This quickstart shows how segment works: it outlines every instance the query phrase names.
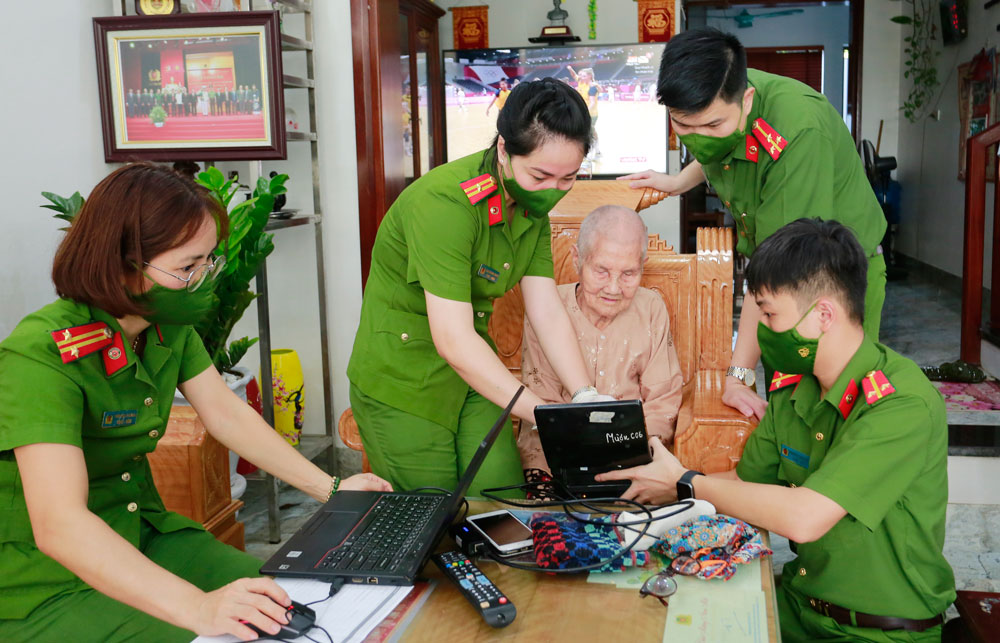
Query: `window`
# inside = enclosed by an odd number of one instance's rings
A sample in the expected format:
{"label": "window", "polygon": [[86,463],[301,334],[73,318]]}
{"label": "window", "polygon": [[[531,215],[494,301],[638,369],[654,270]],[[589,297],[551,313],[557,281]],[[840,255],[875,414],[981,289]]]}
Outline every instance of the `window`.
{"label": "window", "polygon": [[747,48],[747,65],[751,68],[796,79],[808,85],[819,92],[823,93],[823,46],[810,46],[798,48]]}

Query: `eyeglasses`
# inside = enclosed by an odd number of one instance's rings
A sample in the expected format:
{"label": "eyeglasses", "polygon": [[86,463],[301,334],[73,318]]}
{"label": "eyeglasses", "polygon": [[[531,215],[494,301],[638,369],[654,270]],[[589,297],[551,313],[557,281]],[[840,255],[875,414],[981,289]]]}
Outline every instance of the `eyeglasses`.
{"label": "eyeglasses", "polygon": [[144,265],[175,278],[185,283],[187,291],[196,291],[201,285],[207,281],[215,280],[222,271],[226,264],[226,259],[224,255],[210,257],[210,262],[198,266],[185,277],[182,277],[144,261]]}
{"label": "eyeglasses", "polygon": [[672,560],[668,567],[663,568],[660,572],[646,580],[639,591],[641,597],[652,596],[657,597],[665,607],[668,603],[668,598],[674,594],[678,588],[674,575],[695,576],[705,569],[714,571],[726,565],[725,561],[719,560],[708,560],[702,561],[695,558],[711,551],[707,549],[701,549],[691,555],[686,554],[678,556]]}

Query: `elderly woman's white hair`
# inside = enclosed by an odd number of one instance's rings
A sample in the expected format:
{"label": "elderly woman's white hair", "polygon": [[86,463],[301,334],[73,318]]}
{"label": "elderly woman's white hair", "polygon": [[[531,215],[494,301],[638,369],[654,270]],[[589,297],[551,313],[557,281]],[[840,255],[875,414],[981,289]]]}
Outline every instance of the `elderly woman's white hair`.
{"label": "elderly woman's white hair", "polygon": [[585,262],[598,237],[609,238],[614,238],[619,241],[635,239],[641,248],[641,257],[644,262],[647,255],[647,246],[648,228],[642,219],[635,211],[623,206],[613,205],[605,205],[597,208],[588,214],[581,224],[577,242],[578,253],[581,260]]}

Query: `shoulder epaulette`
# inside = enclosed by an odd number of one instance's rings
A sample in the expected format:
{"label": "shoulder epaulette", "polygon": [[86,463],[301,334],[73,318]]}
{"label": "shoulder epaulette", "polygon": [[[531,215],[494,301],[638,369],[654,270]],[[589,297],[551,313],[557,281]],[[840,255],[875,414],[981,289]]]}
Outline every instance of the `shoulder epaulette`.
{"label": "shoulder epaulette", "polygon": [[745,153],[747,160],[757,164],[758,161],[759,150],[757,139],[751,135],[747,135],[745,143]]}
{"label": "shoulder epaulette", "polygon": [[895,388],[890,383],[882,370],[868,372],[862,381],[862,387],[864,391],[866,403],[870,405],[895,392]]}
{"label": "shoulder epaulette", "polygon": [[788,141],[774,130],[769,124],[765,122],[761,117],[754,121],[752,128],[752,133],[757,139],[773,160],[777,160],[787,145]]}
{"label": "shoulder epaulette", "polygon": [[52,331],[51,335],[59,351],[63,363],[69,363],[95,352],[112,343],[113,332],[104,322],[93,322],[88,324]]}
{"label": "shoulder epaulette", "polygon": [[491,194],[497,189],[497,185],[494,179],[490,174],[486,173],[476,177],[460,183],[460,186],[468,198],[470,202],[474,205]]}
{"label": "shoulder epaulette", "polygon": [[785,374],[775,371],[770,385],[768,391],[772,392],[799,382],[804,377],[800,374]]}

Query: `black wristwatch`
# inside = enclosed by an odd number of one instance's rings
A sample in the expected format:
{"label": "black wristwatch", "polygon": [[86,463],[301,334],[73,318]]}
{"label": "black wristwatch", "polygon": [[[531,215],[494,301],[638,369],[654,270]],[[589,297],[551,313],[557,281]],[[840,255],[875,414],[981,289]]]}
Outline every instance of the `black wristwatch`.
{"label": "black wristwatch", "polygon": [[681,501],[695,498],[694,487],[692,481],[695,476],[705,475],[699,471],[691,470],[687,470],[681,477],[676,484],[677,494],[677,500]]}

